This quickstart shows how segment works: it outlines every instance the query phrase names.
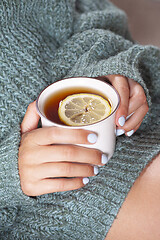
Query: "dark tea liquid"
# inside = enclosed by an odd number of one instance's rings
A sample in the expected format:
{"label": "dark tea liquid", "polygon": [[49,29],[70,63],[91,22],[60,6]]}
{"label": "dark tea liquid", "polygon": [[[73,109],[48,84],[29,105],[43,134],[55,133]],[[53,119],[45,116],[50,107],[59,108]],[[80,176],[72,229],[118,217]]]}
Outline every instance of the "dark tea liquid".
{"label": "dark tea liquid", "polygon": [[[59,118],[58,113],[59,103],[63,100],[68,96],[73,94],[84,93],[96,94],[101,96],[106,99],[100,92],[94,89],[86,88],[78,87],[80,88],[73,87],[75,88],[65,88],[56,92],[55,92],[50,96],[48,98],[45,103],[44,108],[44,113],[47,118],[48,119],[53,122],[58,124],[65,125]],[[111,106],[111,102],[107,99],[110,104]]]}

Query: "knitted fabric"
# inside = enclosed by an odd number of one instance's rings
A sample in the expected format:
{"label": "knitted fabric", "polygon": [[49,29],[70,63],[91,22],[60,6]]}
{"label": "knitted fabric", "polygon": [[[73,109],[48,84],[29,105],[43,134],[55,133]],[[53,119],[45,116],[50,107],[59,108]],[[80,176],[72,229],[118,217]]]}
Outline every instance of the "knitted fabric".
{"label": "knitted fabric", "polygon": [[[160,80],[160,50],[153,46],[143,46],[133,42],[128,31],[126,14],[106,0],[8,0],[0,0],[0,74],[1,88],[0,95],[1,99],[0,106],[1,141],[0,150],[1,157],[0,166],[0,239],[68,239],[74,239],[91,240],[104,239],[129,191],[138,176],[148,163],[157,155],[159,150],[160,128],[158,114],[160,110],[158,99]],[[119,74],[133,79],[142,85],[145,91],[150,109],[149,114],[140,128],[131,138],[124,136],[117,138],[116,151],[107,165],[101,168],[98,175],[90,178],[90,182],[83,188],[72,191],[49,194],[37,197],[28,197],[21,191],[18,169],[18,151],[20,140],[20,125],[29,103],[35,100],[42,89],[53,82],[68,77],[82,76],[95,77],[109,74]]]}

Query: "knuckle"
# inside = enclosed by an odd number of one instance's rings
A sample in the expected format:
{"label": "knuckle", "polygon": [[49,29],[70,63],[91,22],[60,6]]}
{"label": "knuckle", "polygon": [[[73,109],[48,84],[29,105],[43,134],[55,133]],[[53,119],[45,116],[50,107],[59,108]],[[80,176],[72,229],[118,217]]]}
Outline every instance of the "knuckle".
{"label": "knuckle", "polygon": [[69,145],[63,148],[63,153],[66,159],[67,160],[71,160],[75,158],[75,150],[74,146],[69,146]]}
{"label": "knuckle", "polygon": [[87,139],[86,133],[82,130],[78,129],[80,130],[72,130],[69,134],[69,138],[67,138],[71,141],[70,142],[78,144],[82,143],[86,143]]}
{"label": "knuckle", "polygon": [[35,173],[36,173],[34,169],[35,168],[29,167],[31,166],[26,166],[23,164],[19,164],[19,172],[21,188],[23,193],[29,196],[35,196],[36,194],[36,188],[35,183],[36,183],[38,179]]}
{"label": "knuckle", "polygon": [[136,87],[136,96],[139,102],[140,101],[143,105],[146,101],[146,96],[142,87],[140,86],[142,85],[137,84]]}
{"label": "knuckle", "polygon": [[95,175],[94,172],[94,167],[89,165],[87,166],[86,167],[86,174],[87,172],[86,177],[90,177]]}
{"label": "knuckle", "polygon": [[129,94],[129,87],[126,85],[121,85],[120,84],[119,89],[121,92],[126,92],[124,93],[128,92]]}
{"label": "knuckle", "polygon": [[33,157],[31,152],[28,148],[24,148],[20,147],[19,153],[19,157],[20,161],[24,162],[22,163],[27,163],[31,162],[31,160]]}
{"label": "knuckle", "polygon": [[71,180],[61,179],[58,183],[57,185],[58,191],[65,191],[77,189],[83,187],[83,184],[81,179],[79,178],[74,178]]}
{"label": "knuckle", "polygon": [[101,157],[102,153],[100,151],[95,149],[94,151],[93,149],[94,153],[94,159],[96,160],[94,160],[96,164],[102,163],[101,162]]}
{"label": "knuckle", "polygon": [[46,130],[48,131],[48,135],[50,138],[50,139],[53,143],[56,142],[56,136],[60,135],[59,134],[59,132],[58,128],[54,127],[48,127]]}
{"label": "knuckle", "polygon": [[71,176],[71,174],[72,168],[70,163],[66,163],[63,170],[65,174],[65,176]]}
{"label": "knuckle", "polygon": [[140,94],[138,98],[139,101],[143,104],[147,103],[146,102],[146,97],[144,93],[144,92]]}
{"label": "knuckle", "polygon": [[138,83],[136,83],[135,87],[135,91],[137,95],[142,92],[143,92],[143,90],[142,86]]}
{"label": "knuckle", "polygon": [[61,179],[58,183],[57,186],[59,190],[65,190],[67,186],[67,183],[65,179]]}
{"label": "knuckle", "polygon": [[21,146],[22,144],[25,145],[29,145],[31,141],[31,133],[25,133],[22,135],[21,142]]}
{"label": "knuckle", "polygon": [[34,185],[28,182],[25,182],[21,183],[21,188],[24,194],[28,196],[35,196],[36,194],[35,195]]}

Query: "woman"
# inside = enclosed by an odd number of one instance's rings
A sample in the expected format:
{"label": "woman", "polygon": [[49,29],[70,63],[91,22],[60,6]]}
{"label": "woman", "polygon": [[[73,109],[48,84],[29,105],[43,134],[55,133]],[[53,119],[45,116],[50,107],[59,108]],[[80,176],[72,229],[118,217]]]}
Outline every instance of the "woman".
{"label": "woman", "polygon": [[[1,57],[2,69],[1,74],[2,84],[2,136],[1,153],[2,157],[0,170],[1,208],[1,239],[105,239],[135,239],[135,232],[138,232],[139,239],[147,239],[150,233],[150,239],[158,239],[159,234],[158,223],[160,216],[155,210],[158,208],[159,192],[158,188],[159,178],[157,173],[159,168],[157,158],[145,169],[151,169],[142,171],[153,158],[157,156],[159,147],[158,142],[157,115],[159,107],[157,103],[160,67],[160,50],[152,46],[141,46],[133,42],[128,31],[125,13],[106,0],[79,1],[57,1],[53,0],[33,1],[6,0],[1,2]],[[39,119],[33,102],[44,87],[57,80],[72,76],[106,77],[119,92],[121,99],[121,103],[116,115],[117,135],[126,133],[118,139],[115,153],[108,163],[106,157],[97,150],[77,147],[69,144],[80,143],[93,144],[96,139],[92,132],[66,131],[55,128],[42,129],[37,127]],[[145,203],[141,213],[139,209],[144,199],[148,201],[154,201],[154,207],[150,208]],[[156,223],[148,227],[151,219],[144,220],[147,212]],[[150,106],[152,97],[152,109],[147,118],[140,125]],[[102,165],[97,176],[92,165]],[[71,179],[51,179],[51,177],[75,177]],[[141,125],[141,127],[131,138],[126,137],[132,135]],[[133,114],[128,120],[126,117]],[[146,187],[145,180],[149,183]],[[127,224],[130,229],[125,229]],[[141,176],[137,178],[141,172]]]}

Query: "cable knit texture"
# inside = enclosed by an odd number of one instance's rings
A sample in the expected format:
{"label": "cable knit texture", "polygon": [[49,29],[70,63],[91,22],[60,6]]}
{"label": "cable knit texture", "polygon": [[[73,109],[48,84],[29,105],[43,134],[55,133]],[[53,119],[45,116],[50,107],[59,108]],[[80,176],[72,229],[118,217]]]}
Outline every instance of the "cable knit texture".
{"label": "cable knit texture", "polygon": [[[159,102],[160,68],[160,50],[153,46],[142,46],[132,41],[127,25],[127,19],[125,13],[109,2],[104,0],[0,0],[0,74],[1,88],[0,95],[1,99],[0,106],[1,141],[0,150],[1,157],[0,166],[0,239],[30,239],[34,240],[45,239],[75,239],[90,240],[104,239],[130,189],[144,167],[158,154],[160,134],[158,113],[160,112]],[[150,108],[150,112],[139,130],[130,138],[122,136],[117,139],[116,150],[114,155],[107,165],[101,168],[100,172],[97,176],[90,178],[90,182],[83,189],[65,192],[49,194],[33,198],[25,195],[21,192],[18,170],[18,149],[20,141],[20,124],[29,103],[36,99],[41,90],[54,81],[68,77],[82,76],[95,77],[108,74],[119,74],[133,79],[142,85],[145,91]]]}

